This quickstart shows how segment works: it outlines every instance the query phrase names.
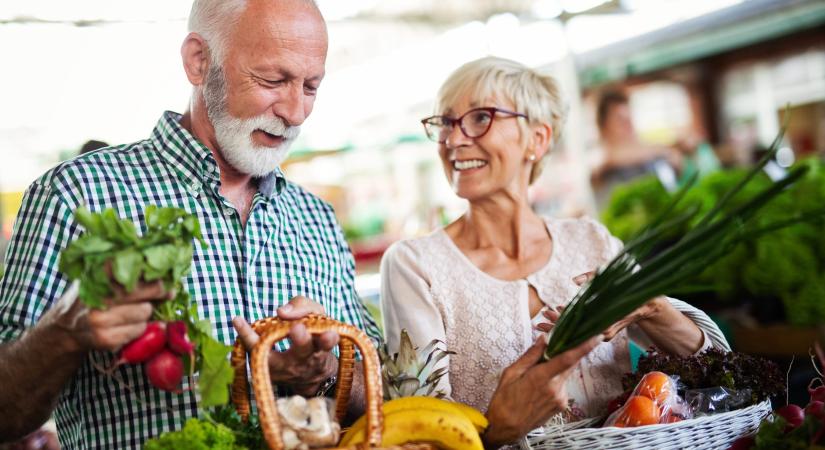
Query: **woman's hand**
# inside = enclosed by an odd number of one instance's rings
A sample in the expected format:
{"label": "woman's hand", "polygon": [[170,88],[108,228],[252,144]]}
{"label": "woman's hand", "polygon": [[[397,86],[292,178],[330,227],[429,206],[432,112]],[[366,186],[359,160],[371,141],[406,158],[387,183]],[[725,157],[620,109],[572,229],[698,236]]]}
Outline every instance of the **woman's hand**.
{"label": "woman's hand", "polygon": [[[611,326],[603,333],[605,340],[610,340],[623,329],[636,323],[650,340],[654,347],[669,354],[680,355],[690,355],[701,349],[704,345],[704,334],[693,321],[673,307],[665,296],[660,296],[652,299],[645,304]],[[588,272],[573,278],[574,282],[581,286],[595,276],[595,272]],[[544,316],[554,323],[558,318],[563,307],[559,307],[559,311],[547,310],[543,312]],[[540,324],[535,328],[546,332],[552,329],[552,325]]]}
{"label": "woman's hand", "polygon": [[[661,311],[670,305],[665,297],[661,296],[651,300],[611,326],[603,332],[604,340],[608,341],[617,335],[620,331],[633,324],[642,321],[652,319],[658,316]],[[547,308],[542,311],[543,316],[550,321],[535,325],[537,329],[543,332],[548,332],[552,330],[554,324],[559,318],[565,306],[560,306],[555,309]],[[595,276],[595,272],[591,271],[580,275],[573,278],[573,281],[580,286],[589,281]]]}
{"label": "woman's hand", "polygon": [[487,416],[490,424],[483,437],[486,448],[497,448],[502,445],[514,442],[542,424],[555,414],[567,408],[567,397],[565,389],[565,382],[580,359],[598,345],[602,340],[602,336],[597,336],[576,347],[561,354],[546,362],[540,362],[546,344],[543,339],[538,339],[530,349],[516,361],[503,371],[497,388],[488,407]]}

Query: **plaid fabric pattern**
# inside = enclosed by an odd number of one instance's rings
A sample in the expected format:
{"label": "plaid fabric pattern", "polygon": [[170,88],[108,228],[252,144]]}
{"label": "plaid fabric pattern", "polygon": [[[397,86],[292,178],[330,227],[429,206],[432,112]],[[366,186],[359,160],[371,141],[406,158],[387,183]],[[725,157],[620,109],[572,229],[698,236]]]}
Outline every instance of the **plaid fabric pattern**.
{"label": "plaid fabric pattern", "polygon": [[[381,334],[354,291],[354,261],[330,205],[288,181],[277,171],[261,181],[245,228],[235,208],[219,194],[219,171],[211,152],[179,125],[180,115],[167,111],[160,119],[150,139],[128,145],[103,149],[65,162],[40,177],[26,192],[6,259],[6,274],[0,282],[0,342],[12,341],[35,322],[67,288],[67,280],[57,271],[60,251],[82,232],[72,216],[74,208],[84,204],[94,212],[111,207],[144,230],[143,211],[146,204],[181,207],[198,216],[208,248],[202,249],[196,245],[192,271],[184,282],[203,316],[212,322],[218,340],[231,345],[236,337],[230,318],[240,315],[251,321],[276,314],[276,308],[299,294],[323,304],[329,316],[363,329],[378,342]],[[151,388],[141,366],[122,366],[113,377],[104,377],[93,367],[112,364],[113,354],[94,351],[62,392],[56,416],[61,443],[64,449],[116,449],[139,448],[149,438],[180,427],[186,419],[197,415],[197,396],[191,391],[178,395]]]}

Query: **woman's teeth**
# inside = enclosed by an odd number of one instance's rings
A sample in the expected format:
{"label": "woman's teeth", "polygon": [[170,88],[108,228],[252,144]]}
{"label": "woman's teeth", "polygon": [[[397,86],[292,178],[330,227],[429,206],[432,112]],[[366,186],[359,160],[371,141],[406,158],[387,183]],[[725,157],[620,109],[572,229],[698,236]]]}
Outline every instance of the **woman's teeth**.
{"label": "woman's teeth", "polygon": [[459,171],[477,168],[482,167],[487,165],[487,162],[482,160],[471,160],[459,161],[455,160],[453,164],[454,169]]}

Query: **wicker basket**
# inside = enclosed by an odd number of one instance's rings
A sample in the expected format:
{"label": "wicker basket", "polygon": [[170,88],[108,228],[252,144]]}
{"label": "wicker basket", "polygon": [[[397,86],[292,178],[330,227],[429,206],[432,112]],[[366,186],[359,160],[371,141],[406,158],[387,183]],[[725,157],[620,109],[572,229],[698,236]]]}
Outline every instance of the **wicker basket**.
{"label": "wicker basket", "polygon": [[[373,449],[436,450],[430,444],[406,444],[401,447],[381,447],[383,422],[382,409],[382,387],[378,354],[366,334],[353,326],[344,324],[324,316],[310,315],[300,320],[312,335],[334,330],[340,336],[339,351],[339,364],[336,394],[336,419],[340,422],[345,414],[352,386],[356,346],[363,356],[364,379],[366,394],[366,442],[356,448]],[[296,321],[286,321],[275,318],[266,318],[252,324],[253,329],[260,335],[260,340],[253,350],[250,359],[253,389],[258,406],[259,417],[265,439],[269,448],[273,450],[282,450],[284,446],[281,437],[281,428],[269,371],[268,358],[273,345],[288,335],[289,330]],[[234,346],[231,359],[235,374],[231,394],[232,401],[241,417],[246,419],[250,412],[250,399],[246,365],[246,351],[238,339]]]}
{"label": "wicker basket", "polygon": [[590,428],[598,425],[601,419],[591,419],[558,426],[546,426],[532,432],[520,442],[521,449],[584,449],[588,448],[629,450],[634,449],[655,449],[659,450],[686,449],[696,450],[727,449],[733,441],[743,436],[755,433],[760,423],[771,411],[770,400],[735,411],[706,416],[674,423],[626,428],[609,427],[605,428]]}
{"label": "wicker basket", "polygon": [[[740,437],[755,433],[760,423],[771,411],[770,400],[742,409],[673,423],[627,428],[608,427],[604,428],[592,428],[600,423],[601,418],[590,419],[557,426],[545,426],[530,433],[520,443],[521,449],[577,449],[590,448],[623,450],[648,449],[666,450],[681,449],[701,450],[712,449],[727,449],[731,443]],[[675,299],[669,299],[672,305],[702,328],[715,347],[731,350],[721,330],[706,314],[686,303]]]}

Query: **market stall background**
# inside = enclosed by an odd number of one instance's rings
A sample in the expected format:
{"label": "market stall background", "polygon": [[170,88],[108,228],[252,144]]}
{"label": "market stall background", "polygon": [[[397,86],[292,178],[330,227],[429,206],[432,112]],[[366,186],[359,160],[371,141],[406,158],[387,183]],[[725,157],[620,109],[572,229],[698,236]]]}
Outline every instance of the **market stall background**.
{"label": "market stall background", "polygon": [[[463,207],[444,180],[434,145],[425,138],[418,119],[432,113],[433,98],[441,81],[460,64],[487,54],[511,58],[553,73],[561,82],[570,109],[563,142],[530,192],[535,209],[557,216],[606,214],[597,209],[590,183],[590,168],[600,157],[595,119],[596,98],[607,88],[628,92],[633,119],[644,142],[668,146],[687,136],[708,146],[725,167],[747,165],[776,134],[787,110],[792,114],[779,168],[806,158],[821,158],[825,150],[825,3],[814,0],[610,0],[391,0],[318,0],[329,23],[330,45],[326,76],[315,107],[285,167],[288,177],[332,203],[358,260],[358,290],[375,311],[378,289],[377,264],[384,249],[398,239],[424,234],[457,216]],[[0,255],[7,241],[25,188],[42,172],[75,154],[89,138],[116,144],[142,139],[164,109],[184,110],[191,90],[180,66],[179,45],[185,33],[190,0],[87,0],[78,2],[7,0],[0,5],[0,100]],[[711,295],[701,307],[716,311],[738,347],[779,358],[806,354],[820,317],[825,318],[825,289],[814,291],[813,323],[788,329],[779,296],[723,302]],[[643,207],[633,206],[633,213],[615,213],[608,222],[618,234]],[[782,323],[755,327],[753,304]],[[819,286],[825,286],[825,262],[819,258],[810,272]],[[769,338],[778,332],[788,337],[781,346]]]}

